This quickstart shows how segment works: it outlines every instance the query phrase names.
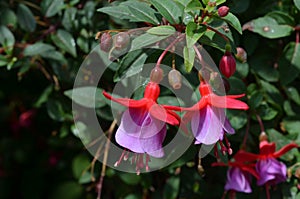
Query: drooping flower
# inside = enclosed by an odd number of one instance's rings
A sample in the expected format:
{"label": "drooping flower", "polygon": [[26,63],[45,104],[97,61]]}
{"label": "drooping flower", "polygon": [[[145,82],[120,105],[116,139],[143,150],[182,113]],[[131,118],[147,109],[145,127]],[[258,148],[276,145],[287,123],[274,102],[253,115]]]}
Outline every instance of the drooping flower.
{"label": "drooping flower", "polygon": [[[158,84],[154,82],[149,82],[145,89],[144,96],[141,100],[137,100],[126,98],[114,98],[106,92],[102,92],[105,97],[129,108],[123,113],[120,125],[116,133],[115,137],[118,144],[131,151],[139,155],[135,158],[137,172],[139,173],[140,169],[146,166],[146,170],[148,170],[149,155],[157,158],[164,157],[164,152],[161,146],[166,135],[166,123],[173,125],[178,125],[180,120],[176,113],[166,109],[157,103],[157,99],[160,93],[160,89]],[[126,154],[122,153],[120,160],[115,164],[118,166],[123,158],[127,160]],[[146,152],[146,162],[145,165],[143,156]]]}
{"label": "drooping flower", "polygon": [[227,171],[227,178],[226,183],[224,188],[226,191],[237,192],[251,193],[252,191],[250,184],[251,184],[251,176],[253,176],[258,179],[259,179],[259,174],[256,172],[255,167],[254,161],[256,161],[257,156],[254,154],[248,153],[244,151],[240,150],[235,155],[228,163],[217,162],[212,164],[212,166],[228,166],[229,168]]}
{"label": "drooping flower", "polygon": [[273,185],[286,181],[287,176],[287,170],[286,165],[276,159],[286,153],[291,149],[299,147],[297,144],[293,143],[286,145],[278,151],[276,151],[276,145],[274,142],[270,143],[268,141],[264,140],[260,142],[260,153],[258,156],[258,160],[256,164],[256,169],[260,176],[260,179],[256,182],[259,186],[267,184],[269,185]]}
{"label": "drooping flower", "polygon": [[189,108],[184,108],[169,106],[163,106],[166,108],[171,110],[182,111],[187,111],[183,119],[184,122],[191,121],[191,128],[196,140],[195,144],[200,144],[202,143],[208,145],[214,144],[218,141],[221,141],[225,138],[226,143],[228,148],[227,148],[220,142],[222,152],[227,151],[231,153],[230,145],[227,140],[225,136],[224,137],[225,132],[232,134],[235,132],[225,115],[225,108],[233,109],[237,109],[248,110],[248,105],[241,101],[234,99],[239,98],[244,96],[244,94],[239,95],[235,95],[219,96],[213,93],[212,89],[210,85],[202,81],[200,84],[199,91],[201,95],[201,100],[193,106]]}

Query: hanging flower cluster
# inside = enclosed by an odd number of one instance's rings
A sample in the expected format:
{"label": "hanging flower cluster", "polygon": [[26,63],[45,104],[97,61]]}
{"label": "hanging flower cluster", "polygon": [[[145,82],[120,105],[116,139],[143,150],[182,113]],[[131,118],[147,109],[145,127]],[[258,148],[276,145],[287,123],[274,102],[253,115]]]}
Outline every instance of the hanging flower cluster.
{"label": "hanging flower cluster", "polygon": [[235,192],[251,193],[252,191],[250,184],[251,184],[251,176],[254,176],[257,180],[256,182],[258,186],[265,186],[268,199],[270,198],[269,187],[286,181],[287,177],[287,170],[286,165],[278,160],[276,159],[278,158],[294,148],[300,147],[297,144],[293,143],[288,144],[281,148],[280,150],[276,151],[276,144],[273,142],[270,143],[266,140],[262,140],[259,147],[261,152],[258,154],[249,153],[242,150],[238,151],[232,159],[227,164],[219,162],[213,163],[212,166],[228,166],[229,168],[227,172],[227,181],[225,187],[225,191],[229,191],[230,198],[234,198]]}
{"label": "hanging flower cluster", "polygon": [[[132,163],[136,163],[136,172],[140,174],[140,170],[144,168],[148,171],[149,169],[148,163],[151,157],[159,158],[164,157],[163,144],[166,134],[166,124],[173,125],[179,125],[181,121],[180,117],[173,111],[183,111],[185,113],[182,119],[183,127],[190,123],[191,125],[191,130],[195,138],[195,144],[202,144],[211,145],[219,142],[222,152],[232,154],[232,149],[224,133],[234,134],[235,132],[225,115],[225,108],[247,110],[249,105],[236,99],[244,96],[244,94],[238,95],[217,96],[212,90],[211,86],[202,79],[199,87],[199,91],[201,95],[201,99],[193,106],[189,108],[157,104],[157,100],[160,94],[159,82],[163,79],[163,71],[157,66],[151,71],[150,80],[145,89],[144,96],[141,100],[137,100],[126,98],[114,98],[106,92],[102,92],[105,97],[129,108],[123,113],[120,125],[116,133],[115,137],[118,144],[126,149],[114,166],[118,166],[122,160],[127,160],[129,151],[133,151],[136,155],[132,159]],[[225,147],[222,141],[225,140],[226,145]]]}

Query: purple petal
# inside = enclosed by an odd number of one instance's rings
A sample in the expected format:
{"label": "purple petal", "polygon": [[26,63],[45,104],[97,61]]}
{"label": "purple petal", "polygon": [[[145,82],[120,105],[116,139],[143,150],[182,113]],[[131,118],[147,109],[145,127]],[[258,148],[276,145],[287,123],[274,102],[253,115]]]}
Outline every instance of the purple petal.
{"label": "purple petal", "polygon": [[257,183],[259,186],[263,185],[268,182],[272,184],[277,184],[286,181],[286,176],[287,170],[285,165],[274,158],[266,158],[268,159],[260,160],[256,163],[256,169],[260,176],[260,177],[257,182]]}
{"label": "purple petal", "polygon": [[224,124],[223,126],[225,131],[226,132],[230,134],[234,134],[235,132],[235,131],[231,125],[227,117],[225,117]]}
{"label": "purple petal", "polygon": [[240,192],[249,193],[253,192],[252,191],[250,184],[251,178],[250,174],[242,171],[237,167],[231,167],[227,172],[227,179],[226,184],[224,189],[227,190],[232,190]]}
{"label": "purple petal", "polygon": [[[152,156],[157,157],[162,157],[164,154],[162,148],[162,143],[165,137],[166,133],[166,127],[165,123],[156,119],[151,116],[149,112],[145,112],[137,109],[127,109],[123,114],[120,125],[116,133],[116,140],[118,144],[134,152],[139,153],[147,153]],[[139,119],[142,118],[143,120]]]}
{"label": "purple petal", "polygon": [[192,131],[196,139],[196,143],[202,143],[208,145],[216,143],[219,140],[220,136],[223,132],[223,126],[221,122],[220,121],[220,116],[222,116],[222,113],[223,109],[213,107],[209,106],[206,106],[199,111],[194,114],[191,121],[191,125]]}

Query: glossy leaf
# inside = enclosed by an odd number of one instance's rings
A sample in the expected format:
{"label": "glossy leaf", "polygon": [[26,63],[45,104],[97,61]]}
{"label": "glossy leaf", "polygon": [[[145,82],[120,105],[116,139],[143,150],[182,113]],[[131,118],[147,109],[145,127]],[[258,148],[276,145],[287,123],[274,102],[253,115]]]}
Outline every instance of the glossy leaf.
{"label": "glossy leaf", "polygon": [[21,28],[25,30],[25,31],[32,32],[36,29],[36,22],[33,14],[29,8],[26,5],[22,4],[18,4],[18,8],[17,13],[18,22]]}
{"label": "glossy leaf", "polygon": [[281,25],[273,18],[269,16],[265,16],[265,17],[258,18],[249,22],[243,26],[243,29],[247,29],[250,31],[252,31],[259,34],[264,37],[272,39],[284,37],[288,36],[292,33],[293,29],[291,26],[285,25]]}
{"label": "glossy leaf", "polygon": [[193,47],[189,48],[186,46],[184,48],[183,54],[184,52],[184,63],[186,72],[191,72],[192,69],[194,64],[195,56],[195,49],[194,51]]}
{"label": "glossy leaf", "polygon": [[290,42],[285,48],[281,57],[280,56],[279,64],[279,68],[280,80],[283,85],[286,85],[295,80],[298,76],[300,72],[300,62],[297,60],[300,60],[300,46],[297,42],[297,44],[294,42]]}
{"label": "glossy leaf", "polygon": [[203,9],[203,7],[201,3],[199,2],[201,1],[195,0],[191,0],[187,5],[185,8],[185,12],[195,11],[199,11],[199,10]]}
{"label": "glossy leaf", "polygon": [[90,163],[90,161],[88,157],[83,155],[79,155],[75,157],[72,162],[72,169],[74,177],[78,179],[83,175],[85,170],[89,167]]}
{"label": "glossy leaf", "polygon": [[300,97],[299,93],[297,89],[293,87],[289,87],[286,89],[286,93],[296,104],[300,105]]}
{"label": "glossy leaf", "polygon": [[227,110],[227,116],[233,128],[237,130],[240,129],[246,125],[248,119],[247,114],[246,112],[235,110]]}
{"label": "glossy leaf", "polygon": [[206,27],[202,26],[199,27],[195,22],[190,22],[186,27],[186,39],[187,47],[189,48],[193,47],[193,46],[201,37],[205,32],[206,31]]}
{"label": "glossy leaf", "polygon": [[15,12],[8,8],[4,7],[2,8],[0,8],[1,17],[0,20],[0,24],[5,26],[9,26],[15,28],[17,23],[17,17],[15,13]]}
{"label": "glossy leaf", "polygon": [[171,24],[179,24],[182,19],[183,12],[177,4],[172,0],[163,0],[165,1],[157,0],[150,0],[150,1],[155,8],[159,11],[161,15],[167,19]]}
{"label": "glossy leaf", "polygon": [[15,38],[11,31],[5,26],[2,26],[1,24],[0,29],[0,44],[5,47],[6,47],[6,51],[9,53],[11,53],[11,52],[14,47],[15,42]]}
{"label": "glossy leaf", "polygon": [[228,15],[222,18],[223,19],[231,26],[241,34],[242,34],[242,28],[239,20],[236,16],[229,12]]}
{"label": "glossy leaf", "polygon": [[288,25],[293,26],[295,25],[295,21],[291,16],[284,12],[278,11],[274,11],[269,13],[265,16],[268,16],[273,18],[279,23],[277,24]]}
{"label": "glossy leaf", "polygon": [[133,22],[137,22],[140,20],[132,14],[128,7],[129,6],[120,5],[118,6],[104,7],[97,10],[98,12],[102,12],[107,14],[113,17],[119,18],[121,19],[125,19],[129,20]]}
{"label": "glossy leaf", "polygon": [[43,43],[35,43],[35,44],[27,46],[24,51],[24,56],[30,56],[39,55],[43,53],[50,53],[48,52],[53,51],[56,49],[51,45]]}
{"label": "glossy leaf", "polygon": [[52,40],[55,44],[57,46],[63,50],[69,53],[75,57],[77,56],[76,48],[76,44],[74,39],[72,35],[68,32],[64,30],[60,29],[55,33],[57,34],[52,34],[51,37]]}
{"label": "glossy leaf", "polygon": [[179,192],[180,178],[175,176],[174,176],[168,179],[164,188],[164,192],[163,193],[164,197],[162,198],[169,199],[173,199],[177,197],[177,195]]}
{"label": "glossy leaf", "polygon": [[159,24],[159,21],[157,17],[155,17],[159,14],[156,11],[151,8],[150,7],[148,4],[141,2],[135,1],[137,2],[131,3],[133,4],[128,4],[128,7],[131,12],[139,21],[148,22],[155,25]]}
{"label": "glossy leaf", "polygon": [[147,33],[155,35],[171,35],[175,33],[176,31],[174,27],[173,26],[169,26],[166,25],[162,26],[154,27],[146,31]]}
{"label": "glossy leaf", "polygon": [[51,17],[57,14],[62,9],[64,5],[64,1],[62,0],[43,0],[41,4],[43,9],[44,15],[45,13],[45,17]]}
{"label": "glossy leaf", "polygon": [[293,0],[295,5],[298,9],[299,11],[300,9],[300,0]]}
{"label": "glossy leaf", "polygon": [[130,51],[131,51],[147,47],[147,46],[151,46],[151,44],[155,44],[155,43],[164,39],[170,36],[171,35],[155,35],[147,33],[146,33],[139,36],[132,40],[131,44],[131,48]]}
{"label": "glossy leaf", "polygon": [[102,89],[94,87],[81,87],[77,88],[73,88],[75,89],[65,91],[64,94],[78,104],[85,107],[90,108],[97,108],[102,107],[106,105],[104,98],[104,97],[102,94]]}

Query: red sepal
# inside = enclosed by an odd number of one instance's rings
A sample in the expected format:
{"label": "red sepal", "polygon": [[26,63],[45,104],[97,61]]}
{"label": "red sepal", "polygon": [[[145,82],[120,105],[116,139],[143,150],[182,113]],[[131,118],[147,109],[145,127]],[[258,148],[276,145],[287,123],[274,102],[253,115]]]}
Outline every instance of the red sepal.
{"label": "red sepal", "polygon": [[262,155],[266,155],[275,153],[276,149],[276,146],[274,142],[270,143],[267,141],[261,141],[260,144],[260,154]]}
{"label": "red sepal", "polygon": [[144,106],[148,103],[148,100],[143,98],[144,99],[137,100],[126,98],[115,98],[111,96],[111,95],[104,91],[103,90],[103,95],[108,99],[120,104],[124,106],[132,108],[136,108]]}
{"label": "red sepal", "polygon": [[273,156],[275,158],[277,158],[283,155],[289,151],[294,148],[300,148],[298,147],[300,146],[295,143],[291,143],[284,146],[284,147],[274,153]]}

